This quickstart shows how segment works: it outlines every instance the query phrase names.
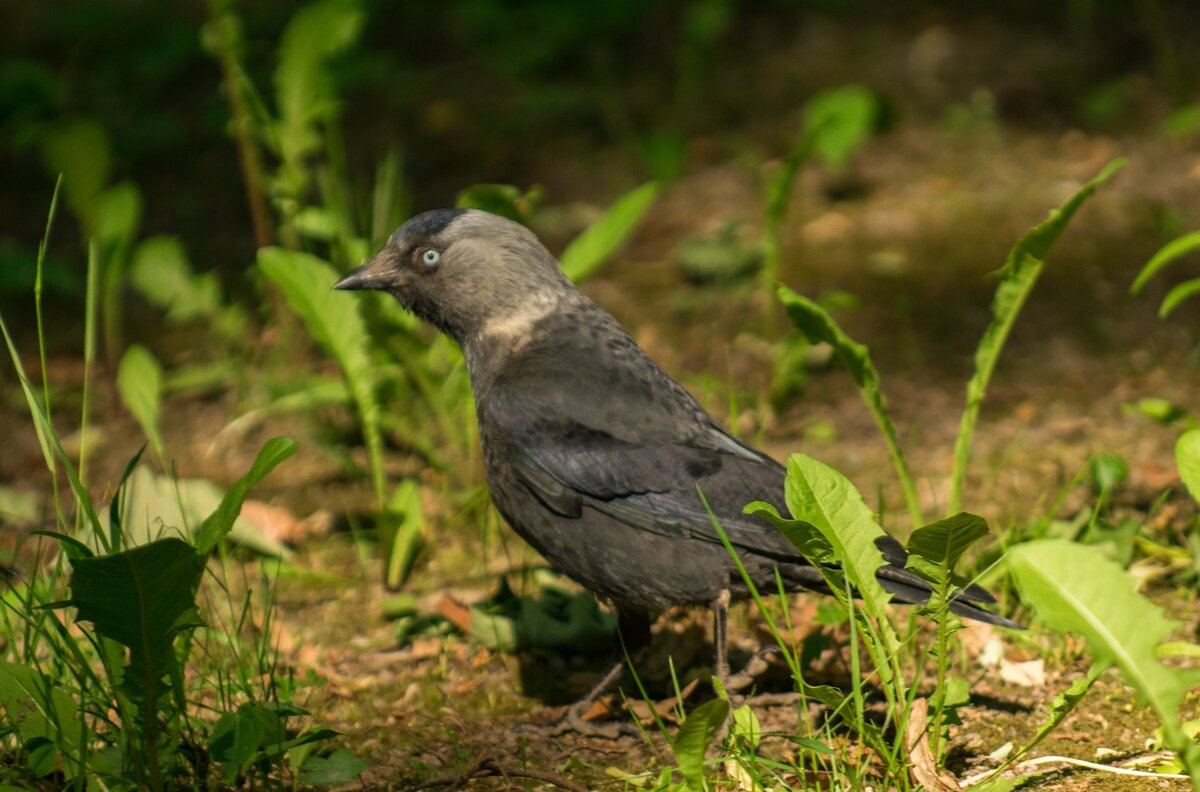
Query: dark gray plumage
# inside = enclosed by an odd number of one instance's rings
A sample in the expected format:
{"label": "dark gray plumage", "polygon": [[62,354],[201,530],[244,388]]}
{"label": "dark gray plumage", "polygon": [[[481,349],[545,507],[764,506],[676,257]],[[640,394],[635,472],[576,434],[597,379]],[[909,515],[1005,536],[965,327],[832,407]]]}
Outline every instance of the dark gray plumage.
{"label": "dark gray plumage", "polygon": [[[724,604],[747,593],[696,492],[699,485],[758,586],[773,591],[776,568],[789,588],[821,588],[821,579],[774,526],[741,513],[746,502],[763,499],[783,510],[784,467],[731,435],[647,355],[609,314],[575,288],[548,251],[527,228],[479,210],[439,210],[416,216],[398,229],[382,252],[335,284],[338,289],[371,289],[389,292],[407,308],[454,338],[462,347],[472,382],[489,485],[496,505],[510,525],[557,569],[617,607],[627,645],[638,647],[648,638],[648,611],[686,604],[707,604],[715,608],[717,673],[727,673],[724,657]],[[879,570],[880,583],[901,602],[924,602],[929,588],[920,578],[903,569],[904,551],[893,541],[884,550],[893,566]],[[961,594],[953,609],[974,619],[1012,625],[976,606],[993,600],[974,586]]]}

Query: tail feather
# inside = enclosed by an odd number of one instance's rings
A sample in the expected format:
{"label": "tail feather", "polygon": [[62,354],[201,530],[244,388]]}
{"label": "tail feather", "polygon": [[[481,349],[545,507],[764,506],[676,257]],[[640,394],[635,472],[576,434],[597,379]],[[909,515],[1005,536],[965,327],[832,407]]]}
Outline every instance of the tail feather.
{"label": "tail feather", "polygon": [[[904,567],[907,555],[897,542],[894,548],[884,546],[885,542],[881,539],[880,544],[885,559],[888,563],[877,571],[877,578],[882,587],[892,596],[895,602],[914,605],[927,603],[932,592],[930,583]],[[966,618],[1012,629],[1025,629],[1023,625],[989,611],[984,606],[996,603],[995,597],[978,585],[972,584],[955,592],[951,599],[950,610],[956,614]],[[819,571],[808,565],[798,565],[780,568],[789,587],[802,588],[829,594],[829,589]]]}
{"label": "tail feather", "polygon": [[[892,567],[882,567],[877,574],[881,586],[892,595],[895,601],[908,604],[920,605],[928,601],[931,592],[928,583],[912,573]],[[950,610],[960,616],[974,620],[1012,629],[1025,629],[1023,626],[1004,617],[979,607],[978,599],[966,596],[973,588],[983,591],[977,585],[957,591],[951,598]],[[906,573],[912,577],[901,579],[896,572]],[[987,602],[995,602],[989,593]]]}

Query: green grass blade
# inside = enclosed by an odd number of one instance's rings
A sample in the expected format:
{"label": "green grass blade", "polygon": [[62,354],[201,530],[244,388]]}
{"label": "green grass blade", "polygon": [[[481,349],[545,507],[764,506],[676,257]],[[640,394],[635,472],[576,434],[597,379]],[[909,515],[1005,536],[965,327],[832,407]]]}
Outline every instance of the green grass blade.
{"label": "green grass blade", "polygon": [[294,454],[299,446],[288,437],[274,437],[264,444],[249,471],[235,483],[222,500],[218,508],[197,529],[194,541],[197,551],[203,555],[209,552],[231,531],[249,491],[272,471],[279,464]]}
{"label": "green grass blade", "polygon": [[1179,719],[1181,703],[1190,689],[1200,682],[1200,671],[1175,669],[1162,664],[1157,655],[1158,645],[1180,625],[1164,617],[1163,610],[1136,592],[1136,580],[1096,548],[1063,540],[1039,540],[1017,546],[1010,551],[1009,568],[1023,596],[1052,628],[1082,634],[1097,661],[1117,664],[1127,681],[1155,711],[1163,728],[1165,744],[1178,751],[1193,780],[1193,788],[1200,790],[1200,747],[1184,735]]}
{"label": "green grass blade", "polygon": [[48,416],[45,412],[24,370],[17,350],[3,318],[0,316],[0,332],[6,343],[32,418],[37,436],[49,469],[54,476],[57,471],[55,459],[63,463],[67,475],[80,507],[87,519],[88,524],[102,542],[107,542],[107,538],[103,535],[99,520],[89,495],[82,483],[59,441]]}
{"label": "green grass blade", "polygon": [[88,429],[90,416],[92,388],[91,384],[92,368],[96,355],[97,347],[97,307],[99,288],[99,262],[97,246],[93,240],[88,247],[88,254],[86,280],[84,347],[83,351],[84,361],[83,393],[82,397],[78,467],[79,478],[83,483],[87,481],[86,471],[87,453],[89,449]]}
{"label": "green grass blade", "polygon": [[1168,243],[1155,253],[1140,271],[1131,287],[1131,293],[1137,294],[1152,277],[1169,264],[1182,257],[1200,249],[1200,231],[1194,231],[1177,238]]}
{"label": "green grass blade", "polygon": [[886,401],[878,373],[871,360],[868,348],[850,338],[820,305],[785,286],[779,286],[777,293],[793,323],[814,343],[824,342],[830,345],[856,384],[863,400],[881,432],[900,483],[913,527],[924,525],[924,520],[912,476],[898,439],[896,429],[886,409]]}
{"label": "green grass blade", "polygon": [[565,273],[576,283],[585,279],[613,255],[632,233],[659,193],[659,183],[651,181],[640,186],[620,197],[595,221],[568,245],[561,255],[559,260]]}
{"label": "green grass blade", "polygon": [[1188,280],[1173,287],[1164,298],[1158,312],[1160,318],[1165,318],[1171,313],[1185,300],[1200,293],[1200,278]]}
{"label": "green grass blade", "polygon": [[269,247],[258,250],[258,265],[267,277],[279,287],[292,309],[300,315],[309,331],[334,359],[342,370],[360,418],[371,465],[372,479],[379,507],[383,507],[385,494],[380,407],[375,392],[375,370],[368,355],[372,342],[358,310],[359,301],[346,299],[330,290],[330,286],[340,276],[329,264],[309,254],[276,247]]}
{"label": "green grass blade", "polygon": [[1000,279],[992,304],[993,320],[984,333],[975,353],[975,372],[967,386],[966,406],[963,412],[955,446],[951,488],[947,513],[951,515],[962,510],[963,489],[974,429],[982,402],[995,367],[1015,320],[1041,274],[1047,256],[1080,206],[1126,162],[1119,158],[1108,165],[1061,206],[1051,211],[1048,219],[1025,234],[1011,250],[1005,264],[999,271]]}

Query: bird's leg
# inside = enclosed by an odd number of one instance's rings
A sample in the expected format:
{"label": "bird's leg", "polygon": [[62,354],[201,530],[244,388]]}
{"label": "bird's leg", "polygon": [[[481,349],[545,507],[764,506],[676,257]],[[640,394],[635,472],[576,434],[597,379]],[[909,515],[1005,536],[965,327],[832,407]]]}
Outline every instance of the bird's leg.
{"label": "bird's leg", "polygon": [[727,654],[727,614],[730,601],[730,591],[724,588],[710,604],[713,615],[713,649],[714,653],[713,674],[724,684],[730,674],[730,669]]}
{"label": "bird's leg", "polygon": [[764,646],[754,653],[744,667],[736,674],[731,674],[727,652],[727,613],[731,597],[728,589],[723,589],[710,604],[713,615],[713,635],[714,653],[713,672],[728,694],[738,693],[751,685],[759,675],[765,671],[768,665],[766,658],[778,649],[774,646]]}
{"label": "bird's leg", "polygon": [[538,730],[553,736],[574,732],[581,735],[614,739],[636,732],[632,724],[624,721],[614,721],[607,723],[596,723],[588,721],[584,717],[598,699],[611,689],[629,665],[636,664],[650,642],[650,625],[649,614],[644,610],[630,611],[618,608],[618,631],[623,649],[623,656],[604,672],[588,691],[570,707],[561,719],[547,728]]}

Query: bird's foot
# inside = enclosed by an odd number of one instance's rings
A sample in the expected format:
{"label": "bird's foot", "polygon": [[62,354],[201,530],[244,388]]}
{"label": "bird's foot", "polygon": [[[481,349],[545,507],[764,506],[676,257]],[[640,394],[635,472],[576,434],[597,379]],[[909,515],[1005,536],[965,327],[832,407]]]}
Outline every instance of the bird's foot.
{"label": "bird's foot", "polygon": [[581,707],[577,705],[570,707],[564,715],[556,721],[548,724],[519,724],[514,729],[519,733],[525,733],[542,737],[557,737],[569,734],[574,734],[584,737],[613,740],[640,735],[637,726],[630,720],[591,721],[584,717],[592,702],[587,702],[587,706]]}

